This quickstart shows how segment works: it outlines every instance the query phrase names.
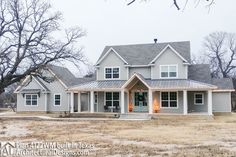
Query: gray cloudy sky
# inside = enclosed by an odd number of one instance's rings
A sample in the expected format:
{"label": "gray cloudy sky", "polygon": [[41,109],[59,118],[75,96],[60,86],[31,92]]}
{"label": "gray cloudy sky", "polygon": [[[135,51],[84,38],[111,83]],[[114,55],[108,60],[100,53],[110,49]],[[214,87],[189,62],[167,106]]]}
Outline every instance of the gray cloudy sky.
{"label": "gray cloudy sky", "polygon": [[[201,44],[205,36],[214,31],[219,31],[236,32],[236,13],[235,8],[236,4],[236,0],[215,0],[215,4],[211,8],[210,13],[203,2],[195,8],[195,2],[198,0],[190,0],[190,1],[184,11],[178,11],[173,5],[171,0],[149,0],[147,3],[138,1],[130,6],[127,6],[128,0],[53,0],[52,3],[54,8],[62,12],[64,19],[63,23],[65,27],[75,26],[79,26],[86,30],[87,36],[80,40],[80,45],[84,46],[85,56],[94,64],[98,58],[103,49],[107,45],[133,44],[146,43],[152,43],[154,38],[158,38],[158,42],[179,41],[187,40],[191,41],[191,46],[192,54],[198,54],[201,49]],[[185,0],[178,0],[183,3],[179,5],[183,7]]]}

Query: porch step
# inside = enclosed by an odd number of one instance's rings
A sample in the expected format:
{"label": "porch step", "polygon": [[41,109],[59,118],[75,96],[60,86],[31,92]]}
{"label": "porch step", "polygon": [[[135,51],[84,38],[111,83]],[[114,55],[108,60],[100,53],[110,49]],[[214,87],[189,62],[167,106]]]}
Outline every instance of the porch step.
{"label": "porch step", "polygon": [[119,116],[119,114],[117,113],[72,113],[71,112],[70,117],[75,118],[118,118]]}
{"label": "porch step", "polygon": [[120,114],[120,118],[118,119],[126,120],[124,119],[131,120],[149,120],[153,117],[151,115],[144,113],[128,113],[126,114]]}

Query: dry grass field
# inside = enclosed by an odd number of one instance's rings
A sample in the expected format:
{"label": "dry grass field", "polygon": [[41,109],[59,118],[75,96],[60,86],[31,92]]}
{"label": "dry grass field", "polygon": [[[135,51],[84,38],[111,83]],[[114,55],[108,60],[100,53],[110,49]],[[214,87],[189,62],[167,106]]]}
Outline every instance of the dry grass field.
{"label": "dry grass field", "polygon": [[103,120],[88,120],[68,121],[39,120],[16,118],[0,118],[0,141],[18,141],[22,142],[39,141],[57,141],[59,142],[70,141],[90,143],[95,145],[95,148],[89,156],[164,156],[191,157],[230,156],[236,156],[236,114],[228,116],[216,116],[212,119],[187,117],[181,116],[167,116],[156,120],[144,121],[135,121]]}

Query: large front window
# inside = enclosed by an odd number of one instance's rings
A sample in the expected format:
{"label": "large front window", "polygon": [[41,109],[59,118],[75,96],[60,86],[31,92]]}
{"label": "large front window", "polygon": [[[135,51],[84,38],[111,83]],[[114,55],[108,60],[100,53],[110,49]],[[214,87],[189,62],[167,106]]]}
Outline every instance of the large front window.
{"label": "large front window", "polygon": [[119,92],[106,92],[105,95],[105,110],[112,112],[118,112],[119,110],[119,103],[120,101],[119,96]]}
{"label": "large front window", "polygon": [[178,107],[177,102],[177,92],[161,92],[161,107],[166,108],[176,108]]}
{"label": "large front window", "polygon": [[118,67],[108,67],[110,68],[105,68],[105,78],[108,79],[118,79],[120,74],[119,75],[120,71]]}
{"label": "large front window", "polygon": [[161,78],[176,78],[177,76],[177,65],[162,65],[160,66]]}
{"label": "large front window", "polygon": [[25,94],[26,105],[32,106],[36,106],[38,103],[38,95],[36,94],[27,94],[26,96]]}

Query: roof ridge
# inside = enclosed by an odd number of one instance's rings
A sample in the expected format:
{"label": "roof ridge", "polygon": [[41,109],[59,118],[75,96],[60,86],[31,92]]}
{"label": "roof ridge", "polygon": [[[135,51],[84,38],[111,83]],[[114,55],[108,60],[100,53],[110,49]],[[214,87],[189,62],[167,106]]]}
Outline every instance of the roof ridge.
{"label": "roof ridge", "polygon": [[122,46],[131,46],[144,45],[150,45],[161,44],[165,44],[178,43],[189,42],[190,44],[190,41],[186,41],[188,40],[184,41],[178,41],[168,42],[164,42],[150,43],[136,44],[127,44],[113,45],[108,45],[105,47],[109,47]]}

